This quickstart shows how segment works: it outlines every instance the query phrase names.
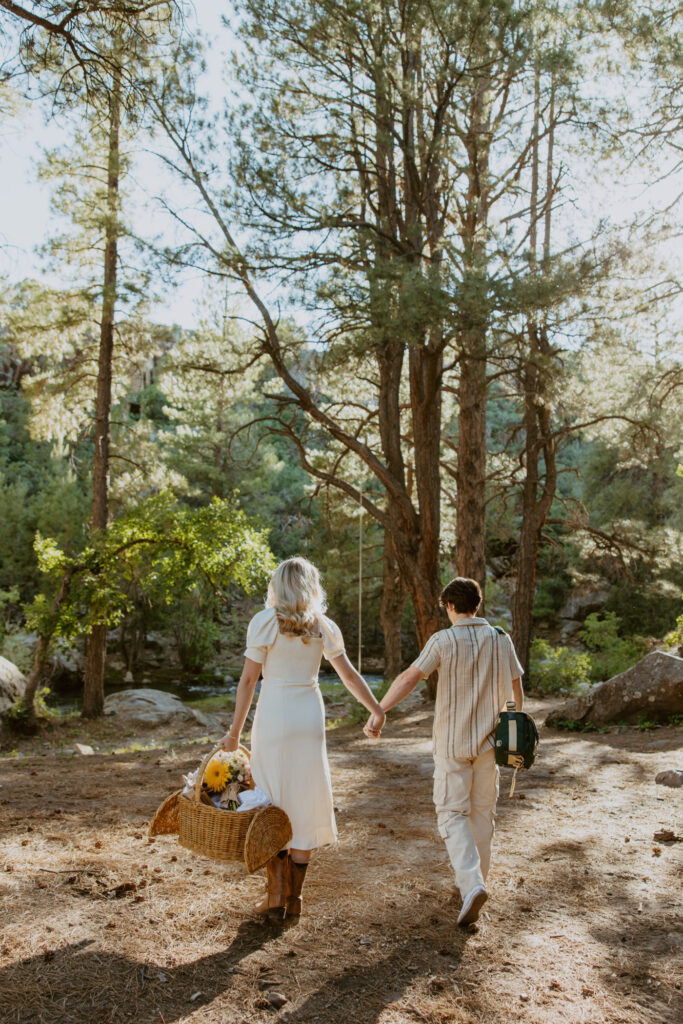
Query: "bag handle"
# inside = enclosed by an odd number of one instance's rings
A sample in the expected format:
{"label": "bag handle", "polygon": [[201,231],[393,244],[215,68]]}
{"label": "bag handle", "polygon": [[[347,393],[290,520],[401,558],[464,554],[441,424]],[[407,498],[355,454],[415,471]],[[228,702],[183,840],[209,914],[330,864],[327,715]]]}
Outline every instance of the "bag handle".
{"label": "bag handle", "polygon": [[[510,671],[508,666],[505,673],[506,704],[508,713],[512,713],[516,711],[516,702],[514,698]],[[494,626],[495,631],[501,636],[507,636],[506,632],[499,626]]]}
{"label": "bag handle", "polygon": [[[211,749],[209,753],[203,759],[197,774],[193,796],[193,801],[198,804],[201,802],[201,789],[203,784],[204,776],[207,767],[214,755],[223,749],[222,744]],[[250,758],[250,752],[243,744],[238,744],[238,748]]]}

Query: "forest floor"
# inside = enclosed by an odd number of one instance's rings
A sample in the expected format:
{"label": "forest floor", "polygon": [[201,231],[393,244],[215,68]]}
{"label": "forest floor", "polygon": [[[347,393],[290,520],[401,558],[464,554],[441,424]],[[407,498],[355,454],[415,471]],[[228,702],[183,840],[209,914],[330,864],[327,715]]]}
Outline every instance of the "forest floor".
{"label": "forest floor", "polygon": [[[682,1020],[681,848],[653,839],[661,828],[680,832],[683,792],[654,785],[656,771],[675,766],[682,731],[621,729],[604,735],[543,731],[539,760],[508,799],[509,774],[504,772],[488,900],[479,926],[467,932],[455,926],[459,905],[431,802],[430,708],[418,702],[391,717],[382,739],[374,744],[350,724],[327,733],[341,842],[317,854],[308,874],[304,917],[290,928],[260,923],[251,910],[263,890],[263,876],[195,857],[169,836],[148,840],[146,826],[157,805],[197,763],[199,749],[167,737],[161,749],[78,756],[58,754],[55,736],[18,744],[24,755],[0,759],[0,879],[2,906],[0,945],[0,1021],[4,1024],[210,1024],[318,1023],[323,1024],[536,1024],[673,1024]],[[529,701],[529,709],[542,721],[552,702]]]}

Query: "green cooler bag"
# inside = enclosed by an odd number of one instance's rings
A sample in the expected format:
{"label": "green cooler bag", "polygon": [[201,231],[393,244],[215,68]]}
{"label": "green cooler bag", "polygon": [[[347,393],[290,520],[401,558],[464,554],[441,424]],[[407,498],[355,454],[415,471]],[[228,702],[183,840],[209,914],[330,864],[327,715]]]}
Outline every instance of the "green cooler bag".
{"label": "green cooler bag", "polygon": [[[538,729],[532,717],[523,711],[517,711],[509,678],[506,682],[506,710],[500,715],[495,734],[495,760],[498,765],[518,769],[531,767],[535,760],[539,739]],[[500,627],[494,627],[500,635],[507,635]]]}
{"label": "green cooler bag", "polygon": [[495,760],[498,765],[516,768],[530,768],[534,762],[539,741],[539,733],[533,718],[524,712],[514,710],[514,701],[511,709],[509,703],[507,710],[501,713],[495,735]]}

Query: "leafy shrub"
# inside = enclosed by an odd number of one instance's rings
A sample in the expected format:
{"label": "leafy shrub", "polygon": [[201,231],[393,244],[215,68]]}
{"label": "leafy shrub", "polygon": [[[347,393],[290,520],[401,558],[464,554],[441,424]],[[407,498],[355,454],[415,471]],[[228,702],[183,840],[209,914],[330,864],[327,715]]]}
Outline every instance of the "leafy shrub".
{"label": "leafy shrub", "polygon": [[177,647],[180,664],[185,671],[195,673],[200,672],[212,663],[215,658],[221,635],[219,628],[213,618],[213,607],[206,608],[190,599],[179,602],[172,619],[171,624]]}
{"label": "leafy shrub", "polygon": [[680,615],[676,621],[676,625],[664,638],[665,642],[671,647],[678,645],[683,645],[683,615]]}
{"label": "leafy shrub", "polygon": [[659,592],[656,587],[640,581],[636,578],[635,585],[629,581],[620,582],[611,587],[605,611],[614,613],[619,621],[620,628],[624,634],[639,634],[649,636],[660,636],[663,630],[669,627],[681,612],[681,598],[672,594]]}
{"label": "leafy shrub", "polygon": [[591,658],[589,654],[569,647],[554,647],[544,638],[537,638],[532,642],[531,649],[530,666],[531,684],[534,689],[547,693],[571,695],[583,693],[588,687],[591,675]]}
{"label": "leafy shrub", "polygon": [[29,674],[32,666],[33,656],[32,644],[27,634],[17,629],[12,627],[0,639],[0,655],[14,664],[25,675]]}
{"label": "leafy shrub", "polygon": [[[9,727],[15,731],[21,733],[26,732],[31,733],[35,731],[35,726],[31,720],[33,716],[29,713],[30,709],[22,696],[9,708],[5,715],[5,719]],[[49,687],[42,687],[37,690],[34,700],[35,717],[42,719],[58,718],[59,712],[48,706],[46,698],[51,692]]]}
{"label": "leafy shrub", "polygon": [[579,633],[579,637],[591,651],[591,680],[596,681],[606,680],[626,670],[642,658],[647,651],[647,643],[640,637],[620,637],[619,632],[620,621],[614,612],[606,612],[602,618],[597,613],[593,613],[586,618],[583,630]]}
{"label": "leafy shrub", "polygon": [[543,619],[554,620],[563,604],[570,586],[564,579],[555,577],[540,579],[537,585],[533,607],[533,618],[537,620]]}
{"label": "leafy shrub", "polygon": [[563,720],[555,723],[555,728],[564,731],[588,733],[598,733],[603,734],[610,732],[610,726],[597,726],[595,723],[578,720]]}

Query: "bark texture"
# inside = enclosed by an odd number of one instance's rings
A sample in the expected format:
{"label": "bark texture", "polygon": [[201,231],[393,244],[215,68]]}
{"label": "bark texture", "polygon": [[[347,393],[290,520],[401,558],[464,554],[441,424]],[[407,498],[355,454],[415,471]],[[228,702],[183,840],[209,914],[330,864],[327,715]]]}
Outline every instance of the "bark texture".
{"label": "bark texture", "polygon": [[383,582],[380,609],[380,618],[384,639],[384,679],[391,682],[402,670],[402,621],[407,595],[394,555],[390,535],[385,532],[383,556]]}
{"label": "bark texture", "polygon": [[459,356],[460,376],[458,392],[458,452],[456,476],[456,574],[476,579],[485,595],[486,571],[486,498],[487,436],[486,432],[488,315],[486,239],[489,213],[490,103],[490,83],[486,75],[480,75],[472,93],[466,134],[464,139],[467,156],[468,187],[461,231],[464,259],[464,277],[459,304],[460,329],[459,336]]}
{"label": "bark texture", "polygon": [[[109,129],[108,170],[103,291],[95,417],[95,445],[93,471],[92,527],[96,531],[105,531],[108,522],[111,412],[112,370],[114,342],[114,325],[117,290],[119,211],[119,140],[121,109],[121,77],[118,69],[114,72],[112,89],[109,101]],[[93,626],[87,640],[82,715],[89,718],[102,716],[104,701],[104,673],[106,653],[106,609],[99,609],[104,621]]]}

